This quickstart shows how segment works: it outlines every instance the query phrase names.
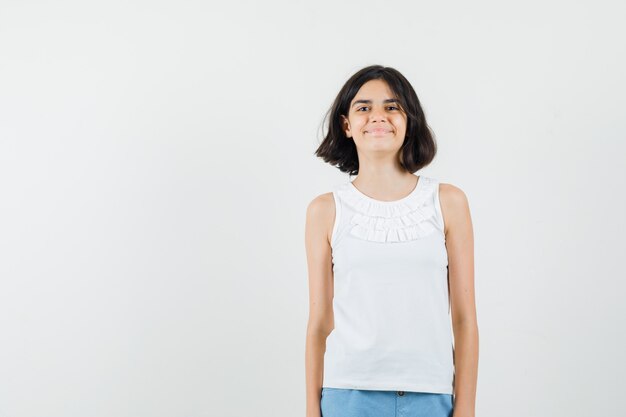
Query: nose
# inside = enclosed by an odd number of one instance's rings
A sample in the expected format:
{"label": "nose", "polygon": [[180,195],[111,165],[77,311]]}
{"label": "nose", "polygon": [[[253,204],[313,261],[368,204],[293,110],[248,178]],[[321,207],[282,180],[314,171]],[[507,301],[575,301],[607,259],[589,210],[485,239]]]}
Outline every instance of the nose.
{"label": "nose", "polygon": [[370,121],[381,121],[386,120],[386,115],[383,108],[378,107],[373,107],[371,112],[370,113]]}

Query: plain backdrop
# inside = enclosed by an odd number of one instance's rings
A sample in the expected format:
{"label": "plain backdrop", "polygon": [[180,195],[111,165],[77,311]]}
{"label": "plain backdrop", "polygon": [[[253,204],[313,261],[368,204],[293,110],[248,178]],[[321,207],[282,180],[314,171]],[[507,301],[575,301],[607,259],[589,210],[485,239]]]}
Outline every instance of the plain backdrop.
{"label": "plain backdrop", "polygon": [[308,289],[304,239],[305,211],[310,200],[351,178],[313,155],[323,136],[322,118],[345,81],[360,68],[374,63],[394,67],[405,75],[415,88],[440,148],[434,163],[418,172],[461,188],[469,199],[475,235],[475,279],[480,348],[476,417],[622,416],[626,372],[625,293],[626,131],[626,33],[622,1],[429,2],[397,1],[255,1],[225,2],[179,1],[0,1],[0,6],[0,417],[176,417],[303,416],[305,411],[304,349],[308,311]]}

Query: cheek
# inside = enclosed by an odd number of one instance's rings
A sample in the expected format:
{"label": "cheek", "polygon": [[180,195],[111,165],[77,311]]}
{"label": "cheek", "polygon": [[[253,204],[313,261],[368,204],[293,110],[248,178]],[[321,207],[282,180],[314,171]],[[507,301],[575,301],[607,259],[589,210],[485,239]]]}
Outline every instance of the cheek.
{"label": "cheek", "polygon": [[363,128],[367,123],[367,119],[360,117],[354,117],[351,123],[352,129],[354,129],[358,130]]}
{"label": "cheek", "polygon": [[406,120],[400,116],[394,119],[394,123],[399,129],[406,130],[406,124],[407,126]]}

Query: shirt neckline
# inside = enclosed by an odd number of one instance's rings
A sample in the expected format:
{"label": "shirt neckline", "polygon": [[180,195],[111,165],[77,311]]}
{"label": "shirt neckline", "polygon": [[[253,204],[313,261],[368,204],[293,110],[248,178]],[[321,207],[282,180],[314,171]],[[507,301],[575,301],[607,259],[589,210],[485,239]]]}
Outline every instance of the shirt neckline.
{"label": "shirt neckline", "polygon": [[358,195],[368,201],[383,205],[393,205],[397,204],[402,203],[412,198],[422,187],[423,180],[422,175],[417,176],[417,182],[415,186],[411,192],[407,195],[397,200],[387,201],[375,199],[365,194],[358,189],[353,183],[353,181],[348,182],[350,188]]}

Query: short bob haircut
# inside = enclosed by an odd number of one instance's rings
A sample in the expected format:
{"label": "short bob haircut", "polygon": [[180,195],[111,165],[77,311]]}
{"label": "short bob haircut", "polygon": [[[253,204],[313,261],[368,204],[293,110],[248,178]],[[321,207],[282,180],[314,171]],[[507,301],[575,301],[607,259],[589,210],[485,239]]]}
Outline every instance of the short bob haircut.
{"label": "short bob haircut", "polygon": [[416,93],[407,79],[396,69],[379,65],[372,65],[359,70],[344,84],[324,118],[325,122],[330,115],[327,134],[314,154],[344,172],[354,175],[358,174],[359,166],[357,150],[354,141],[347,137],[343,129],[342,114],[347,118],[351,102],[363,84],[371,80],[379,79],[386,82],[407,117],[407,126],[405,139],[398,156],[401,165],[408,171],[413,173],[426,166],[433,160],[436,154],[437,148],[434,136],[426,122],[424,113]]}

